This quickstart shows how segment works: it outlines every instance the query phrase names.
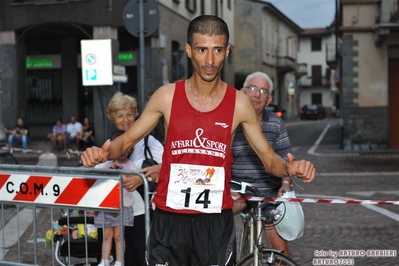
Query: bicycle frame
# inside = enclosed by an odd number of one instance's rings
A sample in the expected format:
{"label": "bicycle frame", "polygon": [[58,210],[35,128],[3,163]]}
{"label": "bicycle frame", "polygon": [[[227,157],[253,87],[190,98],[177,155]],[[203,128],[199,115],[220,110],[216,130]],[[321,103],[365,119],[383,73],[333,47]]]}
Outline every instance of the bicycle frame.
{"label": "bicycle frame", "polygon": [[[254,250],[255,237],[255,233],[256,229],[255,230],[256,225],[254,212],[252,210],[246,214],[245,221],[243,225],[244,227],[240,241],[240,248],[238,254],[238,260],[240,260],[244,257],[249,253],[252,253]],[[248,242],[249,246],[244,245]],[[247,252],[243,249],[248,248]],[[249,237],[249,241],[246,241],[248,237]]]}
{"label": "bicycle frame", "polygon": [[[268,265],[298,265],[293,261],[284,255],[282,250],[280,250],[269,248],[263,244],[264,238],[264,231],[265,222],[270,219],[274,219],[277,214],[271,212],[267,214],[267,218],[262,216],[262,210],[268,202],[258,201],[256,207],[252,207],[250,211],[246,215],[246,219],[240,244],[240,248],[238,254],[238,258],[237,265],[249,265],[253,266]],[[241,193],[248,188],[254,192],[258,197],[259,195],[257,189],[249,184],[242,182],[242,186],[241,191],[235,191]],[[245,253],[246,246],[245,244],[248,239],[249,241],[249,252]]]}
{"label": "bicycle frame", "polygon": [[256,242],[252,242],[250,243],[255,243],[253,252],[254,254],[254,259],[255,265],[253,266],[258,266],[259,252],[258,252],[260,247],[264,244],[262,243],[263,235],[263,221],[261,217],[261,210],[262,212],[261,206],[261,202],[258,202],[257,205],[257,212],[255,215],[256,219],[255,223],[256,221]]}

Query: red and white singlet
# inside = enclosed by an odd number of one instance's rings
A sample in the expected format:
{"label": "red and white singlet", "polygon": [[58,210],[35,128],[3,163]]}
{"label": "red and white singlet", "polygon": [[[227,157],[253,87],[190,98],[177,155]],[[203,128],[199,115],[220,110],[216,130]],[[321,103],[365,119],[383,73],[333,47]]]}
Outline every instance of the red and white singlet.
{"label": "red and white singlet", "polygon": [[212,111],[199,113],[188,101],[185,91],[185,81],[178,81],[176,85],[172,103],[171,114],[167,137],[165,142],[162,167],[157,189],[153,201],[157,208],[165,211],[190,214],[201,213],[220,213],[222,209],[231,209],[233,205],[233,200],[230,193],[229,182],[231,181],[230,164],[232,163],[231,146],[232,125],[236,99],[236,89],[228,85],[223,99],[219,105]]}

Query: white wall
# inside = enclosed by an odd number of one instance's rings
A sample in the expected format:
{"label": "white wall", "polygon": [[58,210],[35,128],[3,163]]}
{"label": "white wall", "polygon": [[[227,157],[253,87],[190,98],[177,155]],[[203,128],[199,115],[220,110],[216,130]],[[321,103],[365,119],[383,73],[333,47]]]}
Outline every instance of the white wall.
{"label": "white wall", "polygon": [[[326,61],[326,48],[327,44],[333,45],[335,42],[335,37],[334,33],[329,35],[322,35],[322,44],[321,51],[311,51],[311,40],[312,36],[300,36],[299,45],[298,59],[298,63],[307,63],[307,75],[301,77],[298,82],[298,86],[300,91],[300,107],[311,102],[311,94],[316,93],[322,93],[322,105],[328,109],[333,105],[334,101],[334,94],[337,90],[336,86],[332,80],[333,69],[331,69],[331,76],[327,77],[330,82],[330,87],[320,86],[312,86],[312,65],[321,65],[322,69],[323,85],[328,84],[325,76],[326,74],[326,69],[329,68]],[[315,38],[321,35],[313,35]]]}

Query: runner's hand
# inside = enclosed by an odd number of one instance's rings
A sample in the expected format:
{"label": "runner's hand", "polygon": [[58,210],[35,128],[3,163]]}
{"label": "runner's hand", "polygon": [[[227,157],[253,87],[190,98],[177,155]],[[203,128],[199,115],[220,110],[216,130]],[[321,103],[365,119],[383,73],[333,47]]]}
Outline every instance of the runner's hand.
{"label": "runner's hand", "polygon": [[293,155],[289,152],[287,155],[288,160],[287,161],[287,170],[290,175],[295,176],[302,178],[305,183],[309,183],[312,182],[315,177],[316,170],[313,164],[309,161],[304,160],[294,161]]}
{"label": "runner's hand", "polygon": [[94,146],[90,148],[88,148],[82,153],[81,158],[83,165],[88,168],[94,167],[94,166],[99,164],[108,160],[109,152],[109,147],[111,143],[112,142],[108,141],[106,142],[105,142],[102,148],[96,147]]}

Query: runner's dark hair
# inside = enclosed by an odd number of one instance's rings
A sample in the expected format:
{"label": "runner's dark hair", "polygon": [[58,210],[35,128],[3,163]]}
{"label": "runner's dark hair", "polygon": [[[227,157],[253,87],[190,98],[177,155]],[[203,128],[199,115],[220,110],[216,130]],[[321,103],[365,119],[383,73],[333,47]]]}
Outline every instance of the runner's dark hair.
{"label": "runner's dark hair", "polygon": [[226,47],[229,42],[229,32],[228,27],[225,21],[220,18],[216,16],[210,15],[202,15],[197,17],[191,21],[188,27],[187,36],[187,42],[191,47],[193,43],[193,36],[196,32],[202,35],[212,36],[214,35],[218,36],[225,35],[226,37]]}

